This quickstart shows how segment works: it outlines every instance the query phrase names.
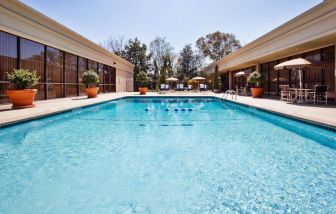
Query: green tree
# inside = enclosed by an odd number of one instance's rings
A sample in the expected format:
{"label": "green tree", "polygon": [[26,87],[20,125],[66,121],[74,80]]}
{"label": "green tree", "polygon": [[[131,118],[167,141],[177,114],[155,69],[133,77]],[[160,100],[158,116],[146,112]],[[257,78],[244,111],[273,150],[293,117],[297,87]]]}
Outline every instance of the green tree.
{"label": "green tree", "polygon": [[216,64],[215,69],[213,76],[213,89],[216,90],[220,90],[221,86],[220,78],[218,70],[218,64],[217,66]]}
{"label": "green tree", "polygon": [[200,50],[198,51],[202,52],[205,57],[209,57],[211,60],[216,61],[220,59],[241,47],[240,42],[236,37],[234,34],[229,33],[225,33],[218,31],[216,31],[216,32],[208,34],[204,37],[200,37],[196,42],[196,47]]}
{"label": "green tree", "polygon": [[202,63],[202,57],[198,54],[195,53],[192,48],[191,44],[186,44],[182,50],[181,50],[177,59],[177,77],[181,80],[185,79],[186,78],[190,79],[196,76],[201,67]]}
{"label": "green tree", "polygon": [[166,75],[167,71],[166,73],[166,67],[164,66],[161,67],[160,76],[160,84],[165,84],[166,82],[166,77],[167,79]]}
{"label": "green tree", "polygon": [[149,67],[148,60],[148,56],[146,55],[147,47],[144,43],[141,43],[139,39],[135,38],[134,40],[130,39],[126,45],[125,46],[125,51],[124,58],[130,62],[135,65],[134,70],[134,90],[138,90],[138,85],[136,81],[135,82],[136,78],[140,71],[147,73],[148,67]]}

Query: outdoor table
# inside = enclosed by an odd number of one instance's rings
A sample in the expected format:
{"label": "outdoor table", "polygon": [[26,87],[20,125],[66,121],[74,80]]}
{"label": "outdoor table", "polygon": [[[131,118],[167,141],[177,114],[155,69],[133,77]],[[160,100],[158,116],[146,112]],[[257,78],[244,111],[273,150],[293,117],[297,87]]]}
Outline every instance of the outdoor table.
{"label": "outdoor table", "polygon": [[304,101],[307,101],[307,92],[312,91],[312,89],[296,88],[289,88],[290,91],[294,91],[295,95],[295,97],[292,102],[293,104],[296,100],[297,102],[298,103],[304,103]]}

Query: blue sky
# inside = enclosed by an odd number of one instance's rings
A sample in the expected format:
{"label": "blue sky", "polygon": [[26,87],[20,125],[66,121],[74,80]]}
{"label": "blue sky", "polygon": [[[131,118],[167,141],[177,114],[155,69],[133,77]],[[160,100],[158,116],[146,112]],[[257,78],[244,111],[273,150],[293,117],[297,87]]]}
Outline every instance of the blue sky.
{"label": "blue sky", "polygon": [[89,39],[97,43],[104,41],[110,36],[115,37],[125,36],[127,38],[132,38],[137,37],[143,42],[147,44],[157,36],[166,37],[168,41],[172,44],[176,51],[179,51],[184,45],[189,43],[194,44],[199,37],[218,30],[226,32],[234,33],[243,45],[250,42],[321,2],[323,0],[118,0],[21,0],[26,4],[41,12]]}

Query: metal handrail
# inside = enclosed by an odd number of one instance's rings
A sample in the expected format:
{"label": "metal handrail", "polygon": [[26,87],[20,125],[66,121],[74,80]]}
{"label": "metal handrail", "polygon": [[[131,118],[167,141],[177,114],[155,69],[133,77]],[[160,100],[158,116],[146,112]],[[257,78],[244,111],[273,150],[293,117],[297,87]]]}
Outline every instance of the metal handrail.
{"label": "metal handrail", "polygon": [[228,90],[223,94],[222,99],[226,99],[230,94],[231,96],[232,101],[234,99],[233,96],[235,97],[235,100],[237,100],[237,95],[235,90]]}

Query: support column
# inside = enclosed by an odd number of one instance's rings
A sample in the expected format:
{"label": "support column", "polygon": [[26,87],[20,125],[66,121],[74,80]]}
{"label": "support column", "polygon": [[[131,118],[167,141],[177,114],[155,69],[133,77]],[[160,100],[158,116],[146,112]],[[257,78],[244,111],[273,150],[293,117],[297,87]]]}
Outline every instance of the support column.
{"label": "support column", "polygon": [[334,64],[335,62],[334,67],[334,100],[336,103],[336,45],[335,45],[334,60],[335,61]]}
{"label": "support column", "polygon": [[228,71],[229,81],[229,90],[232,90],[232,72],[230,71]]}
{"label": "support column", "polygon": [[260,64],[258,64],[260,63],[256,64],[256,71],[260,73]]}

